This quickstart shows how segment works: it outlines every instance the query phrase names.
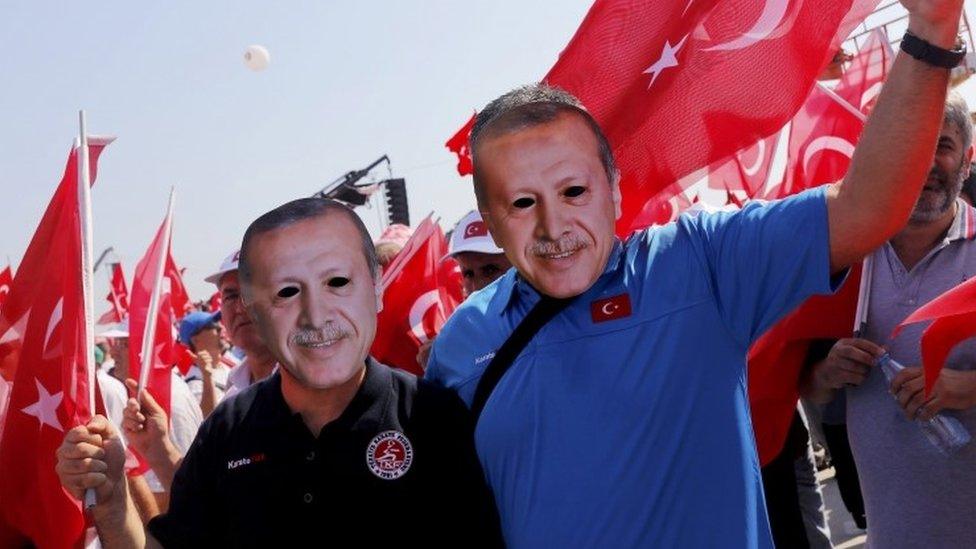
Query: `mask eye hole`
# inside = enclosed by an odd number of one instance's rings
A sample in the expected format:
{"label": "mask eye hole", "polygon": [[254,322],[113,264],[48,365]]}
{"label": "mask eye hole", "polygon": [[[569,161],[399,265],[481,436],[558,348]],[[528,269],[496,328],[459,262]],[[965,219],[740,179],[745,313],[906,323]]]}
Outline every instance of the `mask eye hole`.
{"label": "mask eye hole", "polygon": [[350,281],[347,277],[334,277],[328,280],[328,285],[333,288],[340,288],[346,286]]}
{"label": "mask eye hole", "polygon": [[575,185],[567,188],[564,194],[568,197],[571,198],[579,197],[587,191],[586,187]]}
{"label": "mask eye hole", "polygon": [[294,296],[299,293],[299,289],[294,286],[288,286],[283,288],[276,293],[279,298],[289,298]]}
{"label": "mask eye hole", "polygon": [[524,197],[517,199],[513,202],[513,206],[520,209],[524,209],[532,206],[536,201],[531,198]]}

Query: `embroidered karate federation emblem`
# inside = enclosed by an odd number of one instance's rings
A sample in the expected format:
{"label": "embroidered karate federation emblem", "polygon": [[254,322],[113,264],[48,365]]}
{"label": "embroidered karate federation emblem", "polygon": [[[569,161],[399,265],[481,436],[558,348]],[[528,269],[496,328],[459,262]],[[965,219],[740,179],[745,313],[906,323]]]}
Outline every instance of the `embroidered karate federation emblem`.
{"label": "embroidered karate federation emblem", "polygon": [[402,432],[390,430],[381,433],[372,439],[367,448],[366,457],[367,464],[372,473],[378,477],[387,480],[394,480],[404,475],[410,468],[413,457],[413,449],[409,440]]}

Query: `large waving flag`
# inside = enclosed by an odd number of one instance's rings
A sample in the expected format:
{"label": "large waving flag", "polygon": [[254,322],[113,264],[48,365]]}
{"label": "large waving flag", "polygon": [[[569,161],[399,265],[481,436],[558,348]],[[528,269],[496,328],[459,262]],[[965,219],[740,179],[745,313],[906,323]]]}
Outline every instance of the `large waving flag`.
{"label": "large waving flag", "polygon": [[600,123],[612,145],[622,176],[623,214],[615,229],[622,236],[646,224],[639,218],[644,205],[658,193],[685,176],[752,145],[779,130],[801,106],[821,70],[850,31],[876,6],[878,0],[835,0],[816,2],[797,0],[660,1],[598,0],[545,80],[576,94]]}
{"label": "large waving flag", "polygon": [[[82,280],[82,212],[79,199],[79,148],[70,153],[63,177],[30,243],[0,311],[0,372],[5,380],[12,381],[0,442],[0,521],[5,535],[15,532],[38,547],[70,547],[82,541],[85,523],[79,503],[62,489],[55,473],[55,452],[68,428],[88,420],[91,414],[86,331],[86,319]],[[111,138],[88,138],[89,178],[94,183],[98,157]]]}
{"label": "large waving flag", "polygon": [[370,354],[381,362],[420,375],[424,375],[416,359],[420,345],[434,338],[446,320],[462,300],[460,278],[453,275],[457,264],[451,259],[441,260],[447,252],[447,242],[439,226],[428,216],[417,227],[410,239],[384,272],[382,283],[384,288],[383,309],[378,315],[376,335]]}

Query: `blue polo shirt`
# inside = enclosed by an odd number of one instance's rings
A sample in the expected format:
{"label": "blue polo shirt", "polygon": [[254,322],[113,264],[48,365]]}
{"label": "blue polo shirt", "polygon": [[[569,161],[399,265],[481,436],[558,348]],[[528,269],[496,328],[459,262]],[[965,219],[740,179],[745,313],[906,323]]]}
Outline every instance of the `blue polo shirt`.
{"label": "blue polo shirt", "polygon": [[[747,399],[745,356],[752,341],[810,294],[831,292],[827,214],[824,189],[815,189],[778,202],[746,205],[741,211],[679,218],[679,222],[649,229],[615,244],[606,268],[590,289],[540,330],[495,388],[476,428],[477,451],[498,506],[506,542],[513,547],[772,547]],[[455,390],[470,407],[478,381],[492,356],[540,297],[514,270],[470,298],[453,313],[434,343],[426,378]]]}

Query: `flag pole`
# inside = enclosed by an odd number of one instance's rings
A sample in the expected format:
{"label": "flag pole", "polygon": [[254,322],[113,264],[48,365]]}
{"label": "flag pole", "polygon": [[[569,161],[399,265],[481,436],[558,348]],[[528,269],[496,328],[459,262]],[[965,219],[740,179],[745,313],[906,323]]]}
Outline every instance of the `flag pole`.
{"label": "flag pole", "polygon": [[[94,359],[93,277],[93,255],[92,248],[93,238],[90,181],[89,156],[85,110],[79,110],[79,134],[77,156],[77,179],[79,198],[81,241],[81,274],[84,317],[84,351],[83,360],[85,361],[88,381],[88,415],[93,417],[95,410],[95,383],[96,367]],[[95,490],[90,488],[85,491],[84,507],[89,510],[96,505]]]}
{"label": "flag pole", "polygon": [[853,332],[854,338],[862,338],[866,329],[870,296],[871,282],[873,271],[873,254],[869,254],[863,261],[854,322]]}
{"label": "flag pole", "polygon": [[175,186],[171,188],[166,216],[164,220],[162,241],[165,249],[160,250],[156,268],[153,287],[143,334],[140,371],[137,395],[137,400],[141,401],[143,392],[147,387],[149,371],[152,365],[154,337],[156,328],[165,264],[171,241],[171,227],[173,207],[175,195]]}

